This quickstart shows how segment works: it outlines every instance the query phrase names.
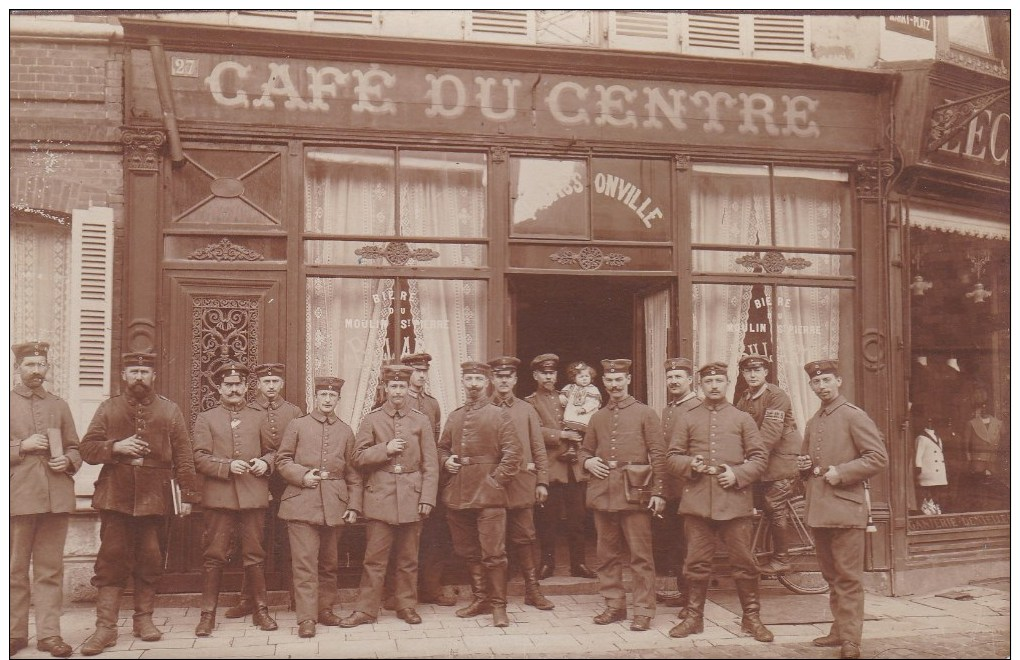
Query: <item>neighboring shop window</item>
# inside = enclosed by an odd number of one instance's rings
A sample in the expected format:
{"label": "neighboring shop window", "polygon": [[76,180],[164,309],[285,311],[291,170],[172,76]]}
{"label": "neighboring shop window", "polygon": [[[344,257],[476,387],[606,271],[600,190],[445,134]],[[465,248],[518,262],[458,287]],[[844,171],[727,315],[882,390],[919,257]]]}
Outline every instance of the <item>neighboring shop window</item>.
{"label": "neighboring shop window", "polygon": [[[849,188],[846,173],[837,170],[757,166],[704,165],[694,167],[692,199],[693,293],[693,337],[695,362],[700,365],[718,359],[730,365],[730,398],[740,397],[746,385],[738,374],[737,364],[741,353],[763,354],[774,360],[769,379],[791,394],[796,422],[802,427],[818,407],[818,400],[811,391],[802,365],[815,359],[836,358],[843,364],[843,393],[853,398],[853,258]],[[796,281],[811,278],[811,283]]]}
{"label": "neighboring shop window", "polygon": [[[916,488],[913,514],[978,512],[1009,509],[1010,477],[1010,264],[1008,227],[965,218],[954,220],[939,213],[912,212],[910,235],[909,332],[911,340],[910,391],[912,442],[910,461]],[[944,473],[934,474],[938,458],[944,459]],[[937,445],[942,456],[935,457],[929,446]],[[933,432],[935,439],[929,439],[925,429]],[[938,505],[935,509],[926,500]]]}
{"label": "neighboring shop window", "polygon": [[390,279],[309,277],[306,286],[306,361],[308,373],[307,392],[313,392],[312,376],[322,374],[338,374],[345,382],[339,415],[355,427],[377,402],[379,368],[384,360],[411,353],[428,352],[433,358],[429,374],[429,392],[438,399],[443,416],[463,404],[459,368],[463,361],[485,359],[487,285],[481,280]]}
{"label": "neighboring shop window", "polygon": [[670,170],[666,160],[595,157],[588,159],[513,158],[510,164],[511,238],[540,238],[606,241],[642,241],[665,242],[670,240]]}

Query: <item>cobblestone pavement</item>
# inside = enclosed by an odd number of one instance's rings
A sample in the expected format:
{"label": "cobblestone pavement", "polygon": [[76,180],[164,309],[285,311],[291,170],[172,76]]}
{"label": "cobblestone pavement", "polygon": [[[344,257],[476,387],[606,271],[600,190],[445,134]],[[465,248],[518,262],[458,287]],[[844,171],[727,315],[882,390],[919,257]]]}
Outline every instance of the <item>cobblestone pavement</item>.
{"label": "cobblestone pavement", "polygon": [[[710,591],[704,633],[684,639],[671,639],[667,632],[675,623],[675,609],[660,610],[649,632],[631,632],[627,621],[599,627],[590,619],[603,605],[598,595],[551,595],[556,609],[544,613],[522,605],[520,596],[513,596],[508,610],[514,625],[504,629],[493,627],[489,616],[460,620],[451,607],[420,606],[424,622],[414,627],[397,619],[392,612],[384,611],[376,623],[349,630],[319,626],[315,639],[297,638],[295,614],[282,607],[272,608],[281,630],[266,633],[251,626],[250,619],[234,620],[220,618],[212,637],[196,639],[193,632],[199,615],[197,608],[158,608],[154,620],[166,634],[160,642],[144,643],[132,637],[129,598],[121,612],[118,645],[102,654],[101,658],[224,658],[228,657],[321,658],[371,658],[424,657],[447,658],[836,658],[839,650],[813,647],[810,640],[828,632],[827,596],[816,596],[818,607],[799,607],[787,623],[769,625],[776,638],[774,643],[762,644],[739,632],[739,616],[720,604],[732,596],[723,589]],[[867,594],[862,657],[875,658],[1009,658],[1010,604],[1008,591],[970,585],[940,593],[899,598]],[[92,630],[95,610],[83,607],[68,608],[62,620],[64,639],[77,649]],[[783,592],[763,596],[763,613],[782,613]],[[33,638],[30,648],[15,657],[50,657],[35,650]],[[349,614],[347,603],[337,611]]]}

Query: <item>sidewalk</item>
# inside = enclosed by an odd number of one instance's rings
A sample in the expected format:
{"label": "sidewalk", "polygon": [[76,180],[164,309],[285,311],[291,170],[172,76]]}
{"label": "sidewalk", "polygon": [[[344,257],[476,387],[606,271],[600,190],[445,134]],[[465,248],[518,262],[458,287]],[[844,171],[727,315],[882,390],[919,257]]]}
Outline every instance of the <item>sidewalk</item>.
{"label": "sidewalk", "polygon": [[[739,615],[733,611],[735,595],[724,580],[723,588],[710,590],[706,607],[705,633],[684,639],[670,639],[667,631],[676,623],[676,609],[660,609],[649,632],[630,632],[628,621],[599,627],[590,618],[602,609],[602,599],[596,594],[558,595],[550,588],[555,609],[545,613],[523,605],[520,595],[512,596],[508,609],[513,625],[504,629],[492,627],[490,616],[462,620],[454,615],[455,607],[420,606],[423,623],[414,627],[396,618],[393,612],[383,611],[375,624],[349,629],[317,627],[317,636],[309,640],[297,638],[295,614],[284,607],[272,608],[281,630],[269,633],[253,628],[249,617],[239,621],[220,618],[212,637],[199,639],[193,633],[200,614],[196,607],[158,608],[153,621],[165,632],[160,642],[145,643],[131,637],[130,599],[125,598],[120,620],[118,644],[98,658],[189,658],[272,657],[276,658],[509,657],[719,658],[838,657],[838,649],[813,648],[810,640],[829,632],[828,596],[797,596],[776,585],[762,590],[762,618],[775,634],[775,643],[761,644],[739,632]],[[966,586],[936,594],[895,598],[867,594],[862,657],[905,658],[1009,657],[1010,604],[1008,591],[981,586]],[[64,639],[77,650],[94,625],[94,609],[75,607],[66,611],[62,620]],[[51,657],[35,650],[35,638],[16,658]],[[345,592],[344,602],[335,609],[341,616],[350,613],[349,592]]]}

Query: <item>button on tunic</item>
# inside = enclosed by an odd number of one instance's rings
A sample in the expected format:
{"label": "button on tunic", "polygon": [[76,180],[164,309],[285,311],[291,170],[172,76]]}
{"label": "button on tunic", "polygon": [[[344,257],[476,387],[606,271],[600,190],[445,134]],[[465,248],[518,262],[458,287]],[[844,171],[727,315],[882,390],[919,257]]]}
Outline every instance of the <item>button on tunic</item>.
{"label": "button on tunic", "polygon": [[[441,466],[454,454],[467,461],[456,474],[452,475],[443,493],[444,502],[451,509],[505,508],[508,504],[507,485],[521,467],[522,447],[509,416],[486,398],[466,405],[453,411],[448,418],[439,445]],[[486,462],[475,463],[470,459],[480,459]]]}
{"label": "button on tunic", "polygon": [[549,480],[547,457],[539,416],[535,409],[525,401],[514,396],[501,399],[497,395],[493,400],[494,404],[505,410],[510,417],[522,446],[522,457],[520,470],[507,487],[509,503],[508,508],[529,508],[535,505],[535,488],[539,484],[548,486]]}
{"label": "button on tunic", "polygon": [[233,411],[222,404],[199,414],[196,419],[193,435],[194,439],[196,471],[205,477],[202,487],[202,503],[205,507],[235,510],[267,507],[269,494],[268,487],[268,474],[258,477],[251,473],[237,474],[230,473],[230,463],[234,460],[249,461],[254,458],[260,458],[268,464],[271,472],[274,466],[275,450],[268,435],[263,432],[264,412],[247,405]]}

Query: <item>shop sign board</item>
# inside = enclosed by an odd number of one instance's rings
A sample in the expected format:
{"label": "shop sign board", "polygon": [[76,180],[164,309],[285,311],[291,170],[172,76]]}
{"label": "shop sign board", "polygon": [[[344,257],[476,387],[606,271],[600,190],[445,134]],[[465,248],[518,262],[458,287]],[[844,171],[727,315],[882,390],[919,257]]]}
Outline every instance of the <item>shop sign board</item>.
{"label": "shop sign board", "polygon": [[[956,169],[962,169],[983,175],[990,175],[1005,181],[1010,179],[1010,106],[1008,94],[991,103],[981,103],[981,97],[962,99],[959,91],[933,84],[931,92],[933,108],[930,116],[940,119],[942,124],[953,128],[951,136],[938,147],[929,152],[929,160],[935,164]],[[922,139],[931,139],[929,132],[934,129],[933,122],[923,124],[926,132]]]}

